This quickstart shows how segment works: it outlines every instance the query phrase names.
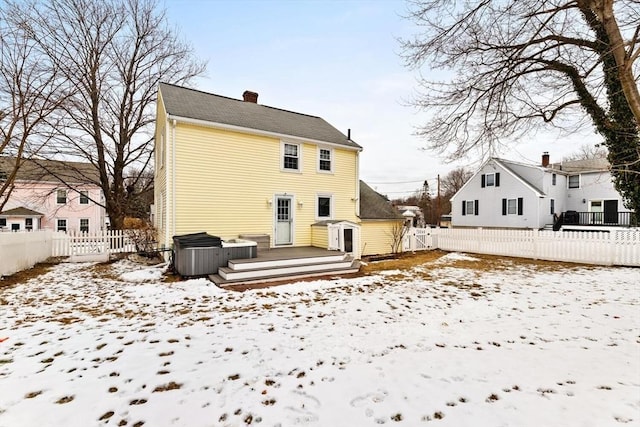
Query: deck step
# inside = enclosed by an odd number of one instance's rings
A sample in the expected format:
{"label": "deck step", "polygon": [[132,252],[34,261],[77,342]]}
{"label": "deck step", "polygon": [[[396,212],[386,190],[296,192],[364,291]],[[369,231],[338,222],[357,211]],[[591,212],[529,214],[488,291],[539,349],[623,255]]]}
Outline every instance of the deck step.
{"label": "deck step", "polygon": [[239,278],[229,280],[221,277],[220,274],[210,275],[209,279],[217,285],[221,287],[275,282],[288,281],[292,281],[305,278],[331,276],[331,277],[357,273],[360,268],[360,262],[356,260],[350,263],[349,267],[341,268],[321,268],[318,266],[317,270],[296,273],[274,274],[270,274],[266,273],[262,276],[243,279]]}
{"label": "deck step", "polygon": [[[340,260],[327,262],[312,262],[291,264],[279,265],[268,267],[261,266],[262,263],[251,263],[251,269],[240,270],[229,267],[220,267],[218,270],[218,275],[226,280],[252,279],[266,276],[281,275],[290,275],[306,273],[311,273],[317,271],[323,271],[341,269],[347,268],[351,266],[353,262],[352,258],[343,256]],[[309,260],[307,257],[301,260]]]}
{"label": "deck step", "polygon": [[230,260],[228,263],[228,267],[235,271],[242,271],[273,268],[284,267],[298,266],[314,264],[323,264],[341,262],[345,260],[345,253],[337,253],[329,255],[307,257],[280,259],[240,259]]}

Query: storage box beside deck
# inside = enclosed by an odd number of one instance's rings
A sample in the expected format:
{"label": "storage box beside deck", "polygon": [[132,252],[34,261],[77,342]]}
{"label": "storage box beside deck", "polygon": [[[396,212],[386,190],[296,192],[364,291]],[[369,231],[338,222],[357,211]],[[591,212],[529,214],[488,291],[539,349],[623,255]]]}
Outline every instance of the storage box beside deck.
{"label": "storage box beside deck", "polygon": [[257,257],[257,245],[255,242],[237,239],[225,242],[214,236],[207,235],[206,233],[195,233],[195,234],[180,236],[174,236],[174,267],[179,274],[186,277],[211,275],[217,273],[219,267],[226,266],[229,260],[236,259],[240,259],[253,258]]}

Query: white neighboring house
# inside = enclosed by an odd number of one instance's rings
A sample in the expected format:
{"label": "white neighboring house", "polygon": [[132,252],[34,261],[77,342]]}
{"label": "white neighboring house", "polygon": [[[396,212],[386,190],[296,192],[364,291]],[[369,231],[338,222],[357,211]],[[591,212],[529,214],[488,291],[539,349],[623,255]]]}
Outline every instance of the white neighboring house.
{"label": "white neighboring house", "polygon": [[542,165],[532,165],[496,158],[489,159],[451,199],[452,207],[452,227],[512,228],[529,229],[551,228],[554,224],[568,226],[628,226],[631,222],[632,213],[624,207],[620,194],[615,190],[607,161],[603,159],[596,159],[549,164],[549,154],[545,152],[542,157]]}

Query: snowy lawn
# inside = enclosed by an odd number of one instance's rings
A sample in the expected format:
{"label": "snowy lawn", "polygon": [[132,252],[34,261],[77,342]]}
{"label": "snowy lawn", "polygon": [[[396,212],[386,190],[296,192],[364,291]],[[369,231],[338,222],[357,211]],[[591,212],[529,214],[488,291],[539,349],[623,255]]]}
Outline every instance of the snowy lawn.
{"label": "snowy lawn", "polygon": [[223,291],[204,279],[164,284],[161,267],[148,268],[125,260],[107,265],[59,264],[42,276],[0,289],[0,348],[0,427],[49,426],[331,426],[405,425],[464,426],[640,426],[640,269],[589,267],[452,254],[414,259],[412,267],[378,272],[359,278],[305,282],[246,292]]}

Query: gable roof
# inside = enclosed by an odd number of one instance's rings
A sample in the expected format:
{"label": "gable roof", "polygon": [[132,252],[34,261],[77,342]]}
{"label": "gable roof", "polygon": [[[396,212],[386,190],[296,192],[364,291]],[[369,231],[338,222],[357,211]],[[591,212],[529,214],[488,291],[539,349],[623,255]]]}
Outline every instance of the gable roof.
{"label": "gable roof", "polygon": [[[91,183],[95,184],[99,183],[99,173],[95,166],[90,163],[52,160],[34,159],[22,159],[20,166],[16,174],[16,180],[51,182],[82,183],[86,184]],[[12,171],[16,162],[16,158],[12,157],[0,157],[0,170],[8,173]]]}
{"label": "gable roof", "polygon": [[357,149],[361,147],[320,117],[303,114],[213,94],[161,82],[159,88],[164,106],[168,115],[177,118],[184,118],[200,120],[208,122],[248,129],[324,142]]}
{"label": "gable roof", "polygon": [[44,216],[43,214],[33,210],[21,206],[19,207],[0,212],[0,216],[5,217],[13,216],[22,217],[22,216],[27,217]]}
{"label": "gable roof", "polygon": [[[488,163],[493,162],[515,178],[525,186],[534,192],[538,196],[543,196],[545,195],[543,191],[515,172],[508,164],[511,163],[535,169],[540,169],[542,173],[548,169],[532,165],[528,165],[497,158],[489,158],[467,181],[450,199],[453,201],[473,180],[485,167]],[[554,171],[549,170],[550,172]]]}
{"label": "gable roof", "polygon": [[[517,164],[516,162],[510,162],[512,161],[496,158],[494,158],[495,163],[499,164],[501,166],[508,172],[514,176],[526,186],[527,186],[535,192],[540,196],[544,195],[543,190],[527,180],[512,169],[509,165],[510,163]],[[520,165],[531,168],[541,170],[543,173],[547,171],[546,168],[543,168],[536,166],[520,164]]]}
{"label": "gable roof", "polygon": [[403,219],[403,217],[391,204],[387,198],[378,193],[364,182],[360,180],[360,219]]}

